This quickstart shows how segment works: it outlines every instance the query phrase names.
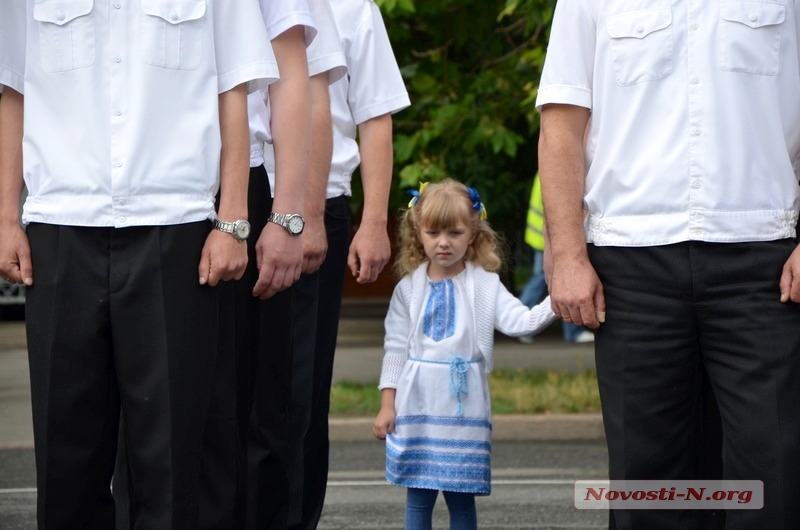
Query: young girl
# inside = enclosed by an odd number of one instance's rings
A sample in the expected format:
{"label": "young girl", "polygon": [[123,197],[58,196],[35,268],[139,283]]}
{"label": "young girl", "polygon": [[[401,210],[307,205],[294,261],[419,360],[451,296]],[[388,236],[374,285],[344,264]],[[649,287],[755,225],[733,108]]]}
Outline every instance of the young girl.
{"label": "young girl", "polygon": [[431,514],[439,491],[443,492],[450,513],[450,529],[476,529],[477,521],[474,496],[490,494],[491,413],[487,377],[493,367],[493,337],[495,329],[511,336],[529,335],[540,331],[555,318],[548,298],[530,310],[504,288],[495,271],[501,266],[496,235],[485,220],[485,209],[476,190],[450,179],[431,185],[422,184],[405,213],[400,226],[400,248],[395,268],[403,277],[395,288],[385,323],[385,353],[380,381],[381,409],[374,422],[373,433],[379,439],[386,439],[386,475],[389,482],[408,488],[405,527],[414,530],[431,529]]}

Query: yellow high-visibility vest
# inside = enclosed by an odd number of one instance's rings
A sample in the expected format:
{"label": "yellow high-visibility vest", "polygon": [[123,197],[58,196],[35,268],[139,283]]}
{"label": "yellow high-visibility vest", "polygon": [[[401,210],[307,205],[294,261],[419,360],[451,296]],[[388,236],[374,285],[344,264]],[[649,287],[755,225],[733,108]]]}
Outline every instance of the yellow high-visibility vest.
{"label": "yellow high-visibility vest", "polygon": [[544,226],[544,215],[540,180],[538,172],[534,179],[531,192],[527,216],[527,223],[525,235],[525,242],[535,249],[544,251],[545,243],[543,230]]}

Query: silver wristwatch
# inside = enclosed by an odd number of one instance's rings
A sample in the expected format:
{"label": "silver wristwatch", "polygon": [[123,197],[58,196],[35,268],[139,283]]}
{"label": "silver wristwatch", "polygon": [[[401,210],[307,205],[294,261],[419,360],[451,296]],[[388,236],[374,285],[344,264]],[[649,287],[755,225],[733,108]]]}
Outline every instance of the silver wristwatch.
{"label": "silver wristwatch", "polygon": [[292,235],[299,235],[304,231],[305,222],[302,216],[298,214],[280,214],[273,212],[269,216],[268,221],[278,224],[288,231]]}
{"label": "silver wristwatch", "polygon": [[246,220],[238,220],[231,222],[227,222],[216,219],[213,224],[213,228],[230,234],[239,241],[243,241],[247,239],[251,230],[250,223]]}

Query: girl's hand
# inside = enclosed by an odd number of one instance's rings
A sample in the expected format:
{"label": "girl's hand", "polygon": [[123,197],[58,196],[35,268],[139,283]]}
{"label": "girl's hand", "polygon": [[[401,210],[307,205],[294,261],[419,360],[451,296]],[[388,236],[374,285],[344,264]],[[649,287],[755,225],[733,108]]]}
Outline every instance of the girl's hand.
{"label": "girl's hand", "polygon": [[385,440],[386,436],[394,431],[395,417],[395,411],[393,407],[382,407],[373,424],[373,435],[380,440]]}

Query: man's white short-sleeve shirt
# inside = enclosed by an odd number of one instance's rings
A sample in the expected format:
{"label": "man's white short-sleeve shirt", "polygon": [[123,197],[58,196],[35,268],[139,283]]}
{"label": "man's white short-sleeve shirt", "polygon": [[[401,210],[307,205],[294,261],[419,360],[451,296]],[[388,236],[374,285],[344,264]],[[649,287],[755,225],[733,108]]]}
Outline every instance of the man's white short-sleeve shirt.
{"label": "man's white short-sleeve shirt", "polygon": [[[313,42],[307,47],[307,56],[309,75],[313,77],[328,72],[328,84],[333,83],[343,77],[347,73],[346,59],[330,5],[329,0],[308,0],[317,30],[317,34]],[[270,188],[274,196],[275,182],[275,169],[274,150],[270,139],[264,143],[259,143],[251,147],[251,166],[265,164],[270,180]],[[262,158],[252,157],[253,153],[258,151],[263,145],[264,150]]]}
{"label": "man's white short-sleeve shirt", "polygon": [[351,176],[361,161],[356,140],[358,125],[370,119],[389,113],[395,113],[409,106],[410,101],[379,9],[373,0],[330,0],[347,61],[348,75],[330,86],[330,94],[333,128],[333,155],[327,191],[328,198],[351,194]]}
{"label": "man's white short-sleeve shirt", "polygon": [[22,2],[4,2],[0,7],[0,91],[4,85],[8,86],[22,93],[24,82],[24,52],[26,27],[24,23],[26,5]]}
{"label": "man's white short-sleeve shirt", "polygon": [[155,0],[21,0],[4,3],[2,10],[3,30],[12,29],[9,51],[2,51],[3,81],[25,95],[25,117],[23,147],[24,176],[29,194],[23,209],[23,221],[82,226],[126,226],[180,224],[214,217],[214,200],[219,187],[220,141],[218,95],[246,82],[253,90],[278,77],[277,67],[256,0],[186,0],[178,3]]}
{"label": "man's white short-sleeve shirt", "polygon": [[259,0],[263,18],[270,40],[275,38],[294,26],[304,26],[306,41],[309,45],[315,38],[317,32],[310,6],[310,0]]}
{"label": "man's white short-sleeve shirt", "polygon": [[536,106],[554,103],[581,106],[591,110],[586,152],[587,241],[600,245],[643,246],[669,244],[681,241],[738,242],[793,238],[800,202],[800,74],[799,14],[797,0],[744,1],[732,0],[558,0]]}
{"label": "man's white short-sleeve shirt", "polygon": [[332,10],[329,0],[308,0],[318,31],[317,37],[310,45],[307,50],[308,67],[310,76],[315,76],[327,72],[329,84],[334,82],[343,77],[347,72],[346,59]]}

